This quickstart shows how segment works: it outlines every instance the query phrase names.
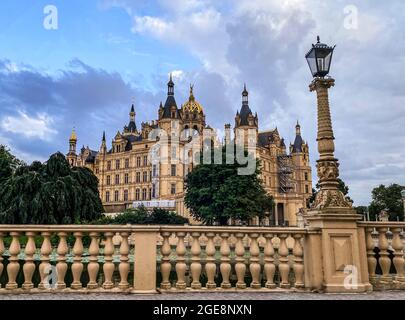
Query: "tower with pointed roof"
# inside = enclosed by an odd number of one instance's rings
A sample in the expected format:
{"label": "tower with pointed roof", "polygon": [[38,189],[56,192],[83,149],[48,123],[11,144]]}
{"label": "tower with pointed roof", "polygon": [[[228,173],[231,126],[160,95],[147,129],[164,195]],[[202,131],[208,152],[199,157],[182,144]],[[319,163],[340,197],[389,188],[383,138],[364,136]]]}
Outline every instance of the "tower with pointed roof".
{"label": "tower with pointed roof", "polygon": [[171,129],[171,124],[174,122],[178,123],[181,119],[180,110],[178,109],[176,101],[174,95],[174,83],[172,78],[172,74],[170,72],[169,81],[167,84],[167,97],[164,105],[161,104],[159,108],[158,120],[160,128],[165,129],[168,133]]}
{"label": "tower with pointed roof", "polygon": [[196,100],[193,92],[194,86],[190,85],[189,97],[187,101],[182,105],[181,110],[181,116],[183,124],[183,127],[187,136],[191,135],[192,130],[201,134],[206,125],[205,120],[205,116],[202,105]]}
{"label": "tower with pointed roof", "polygon": [[307,143],[303,139],[301,135],[301,127],[297,119],[297,122],[295,128],[296,133],[295,136],[294,143],[290,144],[290,151],[295,169],[295,177],[296,183],[297,193],[301,195],[305,201],[311,197],[312,193],[312,183],[311,168],[309,160],[309,148]]}
{"label": "tower with pointed roof", "polygon": [[71,134],[69,138],[69,151],[67,155],[67,159],[69,163],[70,167],[71,165],[72,167],[77,165],[77,156],[76,152],[77,140],[77,136],[75,130],[75,128],[73,128]]}
{"label": "tower with pointed roof", "polygon": [[257,114],[253,114],[253,113],[249,106],[248,93],[246,88],[246,84],[244,84],[244,88],[242,94],[242,105],[240,111],[238,110],[235,117],[235,124],[234,133],[236,138],[238,131],[240,135],[243,131],[243,137],[244,145],[246,148],[249,144],[249,139],[253,139],[251,136],[253,132],[257,143],[258,125],[258,119]]}

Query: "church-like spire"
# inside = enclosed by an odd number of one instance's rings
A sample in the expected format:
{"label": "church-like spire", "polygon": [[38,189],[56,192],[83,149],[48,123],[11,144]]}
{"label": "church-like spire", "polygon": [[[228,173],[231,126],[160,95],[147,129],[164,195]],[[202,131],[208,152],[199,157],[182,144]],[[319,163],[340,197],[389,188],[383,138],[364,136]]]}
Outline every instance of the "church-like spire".
{"label": "church-like spire", "polygon": [[246,88],[246,82],[244,85],[244,89],[242,93],[242,104],[244,104],[248,105],[248,92]]}
{"label": "church-like spire", "polygon": [[76,154],[77,134],[76,136],[75,128],[73,127],[72,131],[69,138],[69,153],[72,154]]}
{"label": "church-like spire", "polygon": [[77,136],[75,131],[75,127],[73,127],[72,130],[69,140],[70,141],[77,141]]}
{"label": "church-like spire", "polygon": [[106,142],[105,131],[103,131],[102,142]]}
{"label": "church-like spire", "polygon": [[174,83],[172,79],[172,74],[170,74],[168,85],[168,95],[166,101],[164,105],[163,113],[160,114],[160,119],[165,118],[179,118],[179,111],[178,111],[176,102],[174,96]]}
{"label": "church-like spire", "polygon": [[167,85],[168,85],[168,96],[174,96],[174,83],[172,79],[172,73],[170,73],[169,81]]}
{"label": "church-like spire", "polygon": [[304,142],[301,136],[301,127],[297,119],[296,130],[296,136],[294,142],[294,143],[292,146],[292,153],[298,153],[302,152],[302,147],[304,143]]}
{"label": "church-like spire", "polygon": [[131,109],[129,114],[130,116],[130,122],[135,122],[135,115],[136,115],[134,107],[134,101],[131,106]]}
{"label": "church-like spire", "polygon": [[249,106],[248,99],[248,92],[246,88],[246,84],[244,84],[244,88],[242,94],[242,106],[239,113],[238,111],[236,117],[240,117],[238,125],[249,125],[250,123],[249,117],[254,117],[252,112]]}

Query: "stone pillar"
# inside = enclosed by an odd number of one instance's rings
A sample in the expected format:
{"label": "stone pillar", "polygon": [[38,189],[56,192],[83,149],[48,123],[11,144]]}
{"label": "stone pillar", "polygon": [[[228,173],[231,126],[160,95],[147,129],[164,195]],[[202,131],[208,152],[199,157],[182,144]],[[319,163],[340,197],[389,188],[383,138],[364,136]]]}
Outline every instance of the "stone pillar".
{"label": "stone pillar", "polygon": [[314,264],[308,274],[313,274],[317,269],[318,275],[308,283],[315,288],[320,288],[320,276],[322,280],[322,290],[329,292],[363,292],[372,290],[368,280],[367,261],[364,232],[365,231],[357,227],[357,221],[361,219],[356,213],[349,202],[338,188],[339,165],[338,161],[334,156],[334,140],[328,95],[328,89],[334,85],[335,81],[331,78],[315,78],[310,86],[310,91],[317,91],[317,102],[318,130],[317,135],[318,149],[320,156],[317,162],[317,172],[320,185],[320,189],[312,206],[305,216],[310,231],[318,232],[319,234],[309,235],[305,252],[307,256],[306,261],[313,259],[321,263],[322,269]]}
{"label": "stone pillar", "polygon": [[134,232],[135,253],[134,274],[134,293],[156,293],[156,287],[157,257],[157,242],[158,228],[151,228],[147,230],[143,229],[139,231]]}

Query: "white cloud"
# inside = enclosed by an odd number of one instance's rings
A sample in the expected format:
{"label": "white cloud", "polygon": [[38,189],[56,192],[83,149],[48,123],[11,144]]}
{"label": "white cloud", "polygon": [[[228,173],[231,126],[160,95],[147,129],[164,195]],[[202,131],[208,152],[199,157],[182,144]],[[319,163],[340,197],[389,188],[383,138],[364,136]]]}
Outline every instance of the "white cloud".
{"label": "white cloud", "polygon": [[18,116],[7,116],[2,120],[0,124],[0,128],[7,132],[10,132],[15,134],[22,135],[28,138],[37,138],[46,141],[50,141],[57,132],[52,126],[54,121],[52,117],[45,113],[41,113],[36,115],[36,117],[30,116],[23,111],[19,110],[18,112]]}

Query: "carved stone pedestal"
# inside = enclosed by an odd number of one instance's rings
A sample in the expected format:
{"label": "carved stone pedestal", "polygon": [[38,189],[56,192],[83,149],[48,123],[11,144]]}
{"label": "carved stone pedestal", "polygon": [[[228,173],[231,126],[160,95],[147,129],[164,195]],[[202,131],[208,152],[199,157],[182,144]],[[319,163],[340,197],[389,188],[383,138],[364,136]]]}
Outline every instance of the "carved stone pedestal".
{"label": "carved stone pedestal", "polygon": [[[352,208],[326,208],[321,210],[310,210],[306,216],[309,225],[308,228],[314,233],[309,235],[306,245],[306,261],[312,261],[307,267],[312,269],[313,274],[311,279],[307,279],[311,286],[316,289],[331,293],[367,292],[372,290],[372,286],[369,282],[368,277],[367,260],[364,229],[357,227],[357,222],[360,218]],[[305,274],[311,274],[309,271]]]}

